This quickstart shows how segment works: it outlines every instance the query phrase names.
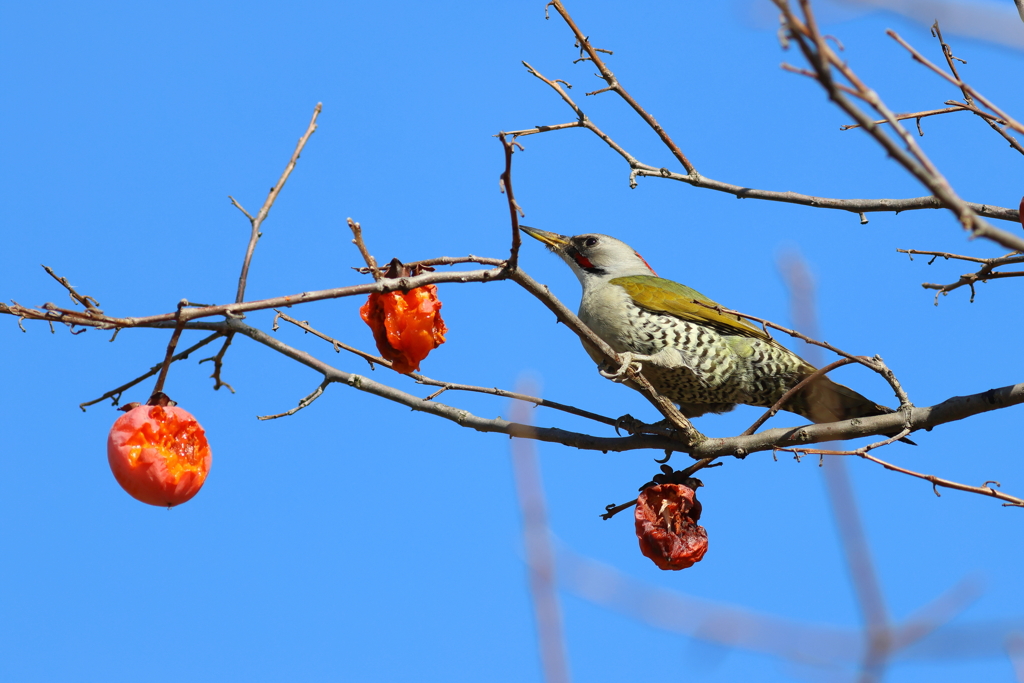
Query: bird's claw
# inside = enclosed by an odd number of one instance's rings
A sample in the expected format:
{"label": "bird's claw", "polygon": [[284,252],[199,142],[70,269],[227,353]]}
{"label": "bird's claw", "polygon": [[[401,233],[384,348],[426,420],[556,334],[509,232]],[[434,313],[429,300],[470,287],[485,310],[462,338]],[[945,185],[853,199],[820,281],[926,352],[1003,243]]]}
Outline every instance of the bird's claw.
{"label": "bird's claw", "polygon": [[634,418],[630,414],[626,414],[616,419],[614,426],[617,435],[620,433],[620,429],[625,431],[631,435],[642,433],[641,430],[646,424],[641,421]]}
{"label": "bird's claw", "polygon": [[619,382],[625,381],[627,374],[631,368],[638,374],[642,369],[641,363],[636,359],[636,355],[629,352],[623,352],[618,355],[621,362],[618,368],[614,371],[607,369],[610,364],[605,363],[598,370],[603,377]]}

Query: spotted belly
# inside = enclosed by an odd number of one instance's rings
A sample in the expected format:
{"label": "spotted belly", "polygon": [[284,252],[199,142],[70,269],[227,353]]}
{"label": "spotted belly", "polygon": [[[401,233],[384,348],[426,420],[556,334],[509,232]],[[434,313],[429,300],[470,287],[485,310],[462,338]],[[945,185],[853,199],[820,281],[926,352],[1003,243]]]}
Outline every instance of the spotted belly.
{"label": "spotted belly", "polygon": [[694,417],[710,412],[719,413],[730,410],[738,404],[770,407],[806,374],[806,364],[794,354],[786,349],[754,337],[725,334],[711,327],[636,308],[631,312],[635,317],[625,336],[609,344],[618,350],[659,357],[660,363],[644,363],[644,374],[658,392],[676,402],[685,416]]}

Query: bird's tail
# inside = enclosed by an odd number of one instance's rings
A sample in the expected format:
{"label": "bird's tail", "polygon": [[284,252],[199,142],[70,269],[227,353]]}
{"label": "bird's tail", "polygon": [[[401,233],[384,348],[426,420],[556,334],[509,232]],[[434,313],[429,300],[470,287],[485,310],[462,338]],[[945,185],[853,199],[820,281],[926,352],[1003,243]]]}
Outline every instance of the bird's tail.
{"label": "bird's tail", "polygon": [[[816,423],[834,422],[861,417],[868,417],[892,413],[893,409],[879,405],[846,386],[834,382],[827,377],[823,376],[814,380],[794,396],[783,408],[807,418]],[[914,443],[908,439],[900,439],[909,443]]]}

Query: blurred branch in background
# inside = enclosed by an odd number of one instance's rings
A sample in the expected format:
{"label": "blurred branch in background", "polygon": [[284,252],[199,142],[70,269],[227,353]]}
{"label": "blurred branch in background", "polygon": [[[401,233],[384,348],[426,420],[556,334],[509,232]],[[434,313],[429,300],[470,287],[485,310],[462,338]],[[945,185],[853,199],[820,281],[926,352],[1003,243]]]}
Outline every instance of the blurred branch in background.
{"label": "blurred branch in background", "polygon": [[[909,18],[917,23],[929,25],[935,20],[952,28],[950,32],[960,36],[993,43],[1016,49],[1024,49],[1024,32],[1015,17],[1015,13],[1007,1],[997,2],[986,0],[968,2],[953,0],[828,0],[825,5],[831,4],[839,7],[883,11]],[[1020,17],[1024,21],[1024,11],[1021,0],[1014,0]]]}
{"label": "blurred branch in background", "polygon": [[[537,627],[537,637],[542,667],[547,683],[567,683],[571,680],[567,658],[560,606],[556,589],[554,554],[547,520],[545,498],[534,442],[521,439],[512,439],[511,444],[513,470],[523,526],[523,539],[530,590]],[[510,412],[512,420],[526,424],[530,423],[533,406],[515,399],[511,404]],[[520,393],[539,393],[526,381],[521,378],[516,389]]]}
{"label": "blurred branch in background", "polygon": [[[560,584],[571,593],[623,615],[654,627],[710,643],[760,654],[795,664],[824,667],[836,673],[860,672],[868,646],[863,631],[810,622],[802,622],[761,613],[741,607],[658,587],[627,575],[613,567],[577,553],[558,543],[556,556]],[[978,597],[980,590],[976,581],[963,581],[903,622],[891,625],[892,643],[887,662],[946,661],[1006,657],[1008,639],[1024,630],[1024,618],[951,624],[947,623]]]}
{"label": "blurred branch in background", "polygon": [[[907,19],[916,24],[926,26],[937,20],[946,27],[950,34],[1024,51],[1024,33],[1019,22],[1024,19],[1022,0],[1014,0],[1016,11],[1007,0],[818,0],[821,12],[829,21],[838,22],[876,13],[892,15]],[[744,19],[761,28],[768,28],[777,24],[777,16],[767,9],[763,0],[748,0],[744,4]]]}
{"label": "blurred branch in background", "polygon": [[[1020,631],[1012,633],[1007,637],[1006,646],[1012,664],[1014,668],[1015,678],[1018,683],[1024,683],[1024,628]],[[1024,11],[1021,15],[1024,16]]]}
{"label": "blurred branch in background", "polygon": [[[861,666],[861,683],[871,683],[881,679],[892,642],[892,636],[884,597],[870,551],[846,462],[841,456],[824,458],[821,462],[826,488],[849,573],[864,623],[867,646]],[[820,337],[817,321],[814,281],[806,263],[798,252],[792,251],[780,257],[778,265],[790,295],[791,314],[794,326],[814,338]],[[819,347],[807,348],[806,358],[813,365],[818,366],[823,364]]]}

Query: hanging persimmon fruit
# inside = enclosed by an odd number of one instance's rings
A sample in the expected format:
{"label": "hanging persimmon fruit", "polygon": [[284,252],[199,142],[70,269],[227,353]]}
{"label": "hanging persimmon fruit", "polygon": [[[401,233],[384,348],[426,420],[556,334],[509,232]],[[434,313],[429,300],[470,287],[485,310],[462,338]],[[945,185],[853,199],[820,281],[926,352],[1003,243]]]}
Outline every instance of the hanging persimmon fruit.
{"label": "hanging persimmon fruit", "polygon": [[693,489],[683,484],[665,483],[644,488],[637,500],[635,512],[635,527],[641,552],[663,570],[680,570],[690,567],[702,559],[707,550],[708,540],[704,527],[697,525],[703,509]]}
{"label": "hanging persimmon fruit", "polygon": [[186,502],[195,496],[204,483],[210,468],[212,457],[204,430],[190,413],[174,405],[169,399],[154,405],[130,404],[121,409],[127,412],[116,420],[109,433],[107,450],[110,467],[117,481],[124,490],[139,501],[155,506],[170,507]]}
{"label": "hanging persimmon fruit", "polygon": [[[434,349],[444,342],[447,329],[440,313],[441,306],[435,285],[425,285],[405,292],[397,291],[370,294],[367,301],[360,309],[360,316],[371,328],[378,349],[382,357],[391,362],[392,369],[403,374],[418,371],[420,363]],[[419,274],[419,269],[411,270],[396,259],[392,263],[386,277],[393,278]]]}

